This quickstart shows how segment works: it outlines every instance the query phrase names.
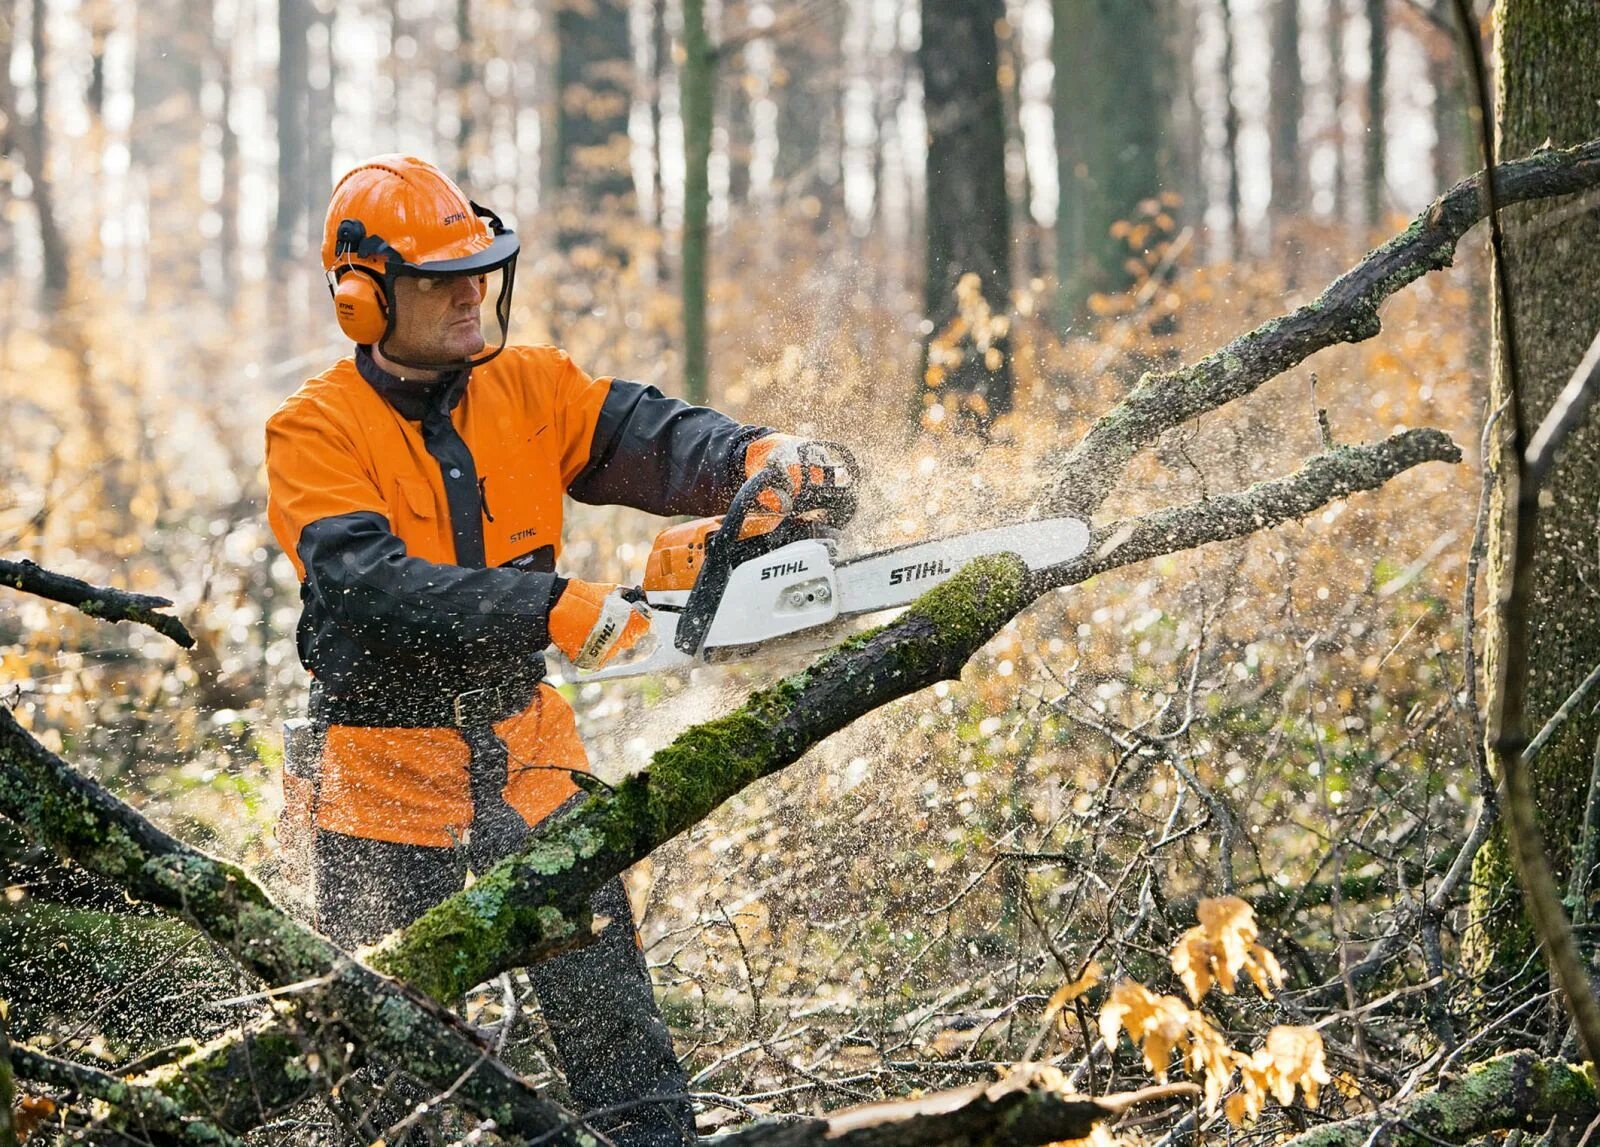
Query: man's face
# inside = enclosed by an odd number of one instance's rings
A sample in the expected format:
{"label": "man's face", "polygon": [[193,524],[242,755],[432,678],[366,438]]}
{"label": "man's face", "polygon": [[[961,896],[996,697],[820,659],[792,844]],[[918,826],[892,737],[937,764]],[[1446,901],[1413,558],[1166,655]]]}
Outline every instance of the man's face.
{"label": "man's face", "polygon": [[395,329],[380,348],[387,356],[413,363],[446,366],[468,359],[485,349],[480,312],[486,280],[481,276],[467,275],[445,278],[397,277],[394,282]]}

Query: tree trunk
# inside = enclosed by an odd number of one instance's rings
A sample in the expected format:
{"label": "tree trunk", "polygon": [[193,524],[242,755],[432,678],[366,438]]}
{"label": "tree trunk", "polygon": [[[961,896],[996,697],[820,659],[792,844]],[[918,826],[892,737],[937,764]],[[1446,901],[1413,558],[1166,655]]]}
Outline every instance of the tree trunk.
{"label": "tree trunk", "polygon": [[[0,0],[0,171],[9,174],[10,157],[20,152],[20,145],[14,89],[10,77],[10,62],[14,46],[17,22],[17,0]],[[0,281],[7,283],[4,292],[8,314],[16,310],[14,277],[15,245],[13,214],[8,208],[11,200],[10,178],[0,178]],[[7,333],[0,329],[0,338]]]}
{"label": "tree trunk", "polygon": [[1241,203],[1239,158],[1239,118],[1234,85],[1234,54],[1235,38],[1230,0],[1220,0],[1220,16],[1222,23],[1223,45],[1221,65],[1224,106],[1224,156],[1227,173],[1227,201],[1230,236],[1230,255],[1236,260],[1241,256],[1242,230],[1240,219]]}
{"label": "tree trunk", "polygon": [[[997,25],[1004,15],[1002,0],[922,0],[922,39],[918,50],[928,130],[925,314],[934,327],[924,347],[924,375],[931,397],[947,389],[960,395],[961,410],[981,425],[1012,407],[1012,386],[1009,336],[1005,328],[1010,309],[1011,218],[1005,178],[1005,123],[999,79]],[[958,286],[965,275],[977,275],[979,295],[958,301]],[[987,332],[979,329],[985,309],[994,319]],[[952,331],[952,321],[962,319],[966,332]]]}
{"label": "tree trunk", "polygon": [[1055,0],[1055,116],[1062,209],[1058,235],[1060,280],[1059,319],[1064,329],[1080,322],[1088,296],[1096,292],[1123,290],[1132,280],[1124,264],[1128,252],[1124,241],[1112,235],[1112,225],[1134,213],[1139,202],[1161,192],[1168,113],[1159,77],[1168,71],[1156,0]]}
{"label": "tree trunk", "polygon": [[303,225],[307,248],[314,253],[320,248],[327,207],[332,192],[333,168],[333,124],[337,98],[337,56],[333,49],[336,14],[336,6],[316,3],[310,17],[308,32],[316,32],[309,38],[317,44],[316,57],[311,59],[308,42],[307,81],[305,98],[306,128],[306,170],[302,195],[305,206]]}
{"label": "tree trunk", "polygon": [[[1429,51],[1428,64],[1429,82],[1433,89],[1433,124],[1436,136],[1432,156],[1432,168],[1436,194],[1440,193],[1477,166],[1472,160],[1477,151],[1477,139],[1469,109],[1470,105],[1463,57],[1456,40],[1451,38],[1448,51]],[[1432,11],[1436,22],[1453,27],[1456,19],[1452,0],[1434,0]]]}
{"label": "tree trunk", "polygon": [[43,301],[47,310],[61,299],[68,286],[69,267],[66,243],[57,220],[49,166],[48,130],[46,125],[48,102],[48,44],[45,29],[47,14],[45,0],[32,0],[30,37],[33,60],[33,87],[34,109],[30,123],[19,134],[22,145],[23,162],[32,185],[31,196],[35,206],[43,259]]}
{"label": "tree trunk", "polygon": [[[1346,140],[1343,117],[1346,92],[1344,41],[1346,26],[1345,0],[1329,0],[1327,11],[1326,40],[1328,55],[1328,91],[1331,110],[1329,133],[1333,155],[1330,179],[1331,200],[1330,215],[1341,224],[1348,224],[1348,165],[1346,161]],[[1452,0],[1440,0],[1446,5]]]}
{"label": "tree trunk", "polygon": [[234,95],[234,60],[233,37],[239,23],[237,11],[227,29],[216,24],[216,11],[220,4],[213,3],[213,51],[215,55],[220,98],[218,116],[221,187],[217,206],[220,222],[218,245],[220,249],[220,279],[226,298],[235,299],[239,281],[239,193],[240,171],[239,138],[232,125],[232,114]]}
{"label": "tree trunk", "polygon": [[1303,104],[1300,55],[1300,0],[1276,0],[1272,12],[1271,53],[1269,107],[1272,182],[1271,201],[1275,222],[1285,222],[1304,209],[1304,187],[1300,132]]}
{"label": "tree trunk", "polygon": [[279,57],[276,94],[277,170],[277,204],[271,251],[275,264],[286,264],[295,255],[297,231],[304,204],[304,187],[306,180],[306,137],[307,117],[309,0],[278,0]]}
{"label": "tree trunk", "polygon": [[630,45],[627,0],[558,0],[556,24],[559,57],[557,68],[558,100],[552,186],[566,193],[585,215],[618,208],[631,199],[633,188],[628,127],[632,90],[633,64]]}
{"label": "tree trunk", "polygon": [[478,48],[474,38],[471,0],[456,0],[455,25],[457,39],[456,56],[455,94],[457,120],[455,176],[457,182],[465,188],[472,186],[471,167],[476,141],[478,94],[480,83],[476,61]]}
{"label": "tree trunk", "polygon": [[1381,228],[1386,190],[1386,176],[1385,81],[1387,72],[1388,30],[1386,0],[1366,0],[1365,8],[1368,25],[1369,71],[1367,86],[1367,122],[1364,140],[1363,189],[1364,222],[1368,229]]}
{"label": "tree trunk", "polygon": [[[1575,606],[1600,580],[1594,540],[1600,528],[1600,429],[1590,423],[1572,434],[1540,493],[1539,550],[1532,564],[1524,728],[1536,732],[1600,660],[1600,611]],[[1600,213],[1556,201],[1504,213],[1510,304],[1518,358],[1518,418],[1532,433],[1600,327]],[[1503,0],[1498,17],[1498,132],[1504,154],[1600,135],[1600,70],[1594,67],[1593,46],[1600,41],[1600,6],[1568,0]],[[1581,824],[1600,720],[1583,705],[1532,762],[1530,776],[1557,880],[1566,882]],[[1477,959],[1484,968],[1520,962],[1532,948],[1521,913],[1508,909],[1517,894],[1502,837],[1480,851],[1474,871],[1474,918],[1467,935],[1480,941]],[[1506,476],[1516,470],[1500,457],[1489,558],[1489,600],[1497,600],[1512,541],[1503,531],[1508,506],[1517,497]],[[1508,386],[1503,369],[1506,317],[1496,306],[1491,409],[1504,402]],[[1496,632],[1489,633],[1485,669],[1492,683],[1503,655]]]}
{"label": "tree trunk", "polygon": [[683,0],[684,54],[680,91],[686,165],[682,234],[681,287],[684,334],[684,396],[690,403],[703,404],[708,398],[708,373],[706,328],[708,255],[709,173],[714,107],[714,94],[717,60],[707,32],[703,0]]}

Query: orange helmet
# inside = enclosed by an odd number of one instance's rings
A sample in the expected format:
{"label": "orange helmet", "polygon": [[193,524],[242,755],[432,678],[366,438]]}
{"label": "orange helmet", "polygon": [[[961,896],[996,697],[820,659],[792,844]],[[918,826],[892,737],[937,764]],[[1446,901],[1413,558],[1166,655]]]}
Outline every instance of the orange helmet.
{"label": "orange helmet", "polygon": [[[392,153],[371,158],[346,173],[335,186],[325,222],[321,253],[341,330],[359,345],[381,345],[395,329],[393,280],[401,274],[433,279],[504,271],[495,309],[500,333],[500,344],[468,361],[467,366],[485,363],[504,348],[519,240],[492,211],[471,202],[453,182],[430,162]],[[421,368],[440,364],[403,363]]]}

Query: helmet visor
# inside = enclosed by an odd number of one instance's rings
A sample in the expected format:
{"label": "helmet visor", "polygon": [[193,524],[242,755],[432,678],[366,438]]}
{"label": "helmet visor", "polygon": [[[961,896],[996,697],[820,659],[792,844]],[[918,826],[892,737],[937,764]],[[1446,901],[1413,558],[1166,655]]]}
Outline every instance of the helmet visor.
{"label": "helmet visor", "polygon": [[411,368],[435,370],[482,365],[500,353],[506,345],[517,252],[513,242],[511,251],[495,262],[485,257],[497,254],[493,247],[469,258],[422,264],[391,264],[388,269],[389,296],[394,302],[379,350],[386,359]]}

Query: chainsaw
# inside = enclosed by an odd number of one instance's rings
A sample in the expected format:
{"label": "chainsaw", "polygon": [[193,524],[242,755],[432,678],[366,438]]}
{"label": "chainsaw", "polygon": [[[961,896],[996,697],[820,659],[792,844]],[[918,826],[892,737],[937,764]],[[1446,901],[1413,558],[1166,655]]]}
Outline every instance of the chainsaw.
{"label": "chainsaw", "polygon": [[599,681],[729,662],[771,651],[775,644],[791,650],[830,644],[843,621],[904,606],[956,574],[968,561],[983,555],[1014,553],[1033,571],[1071,560],[1086,552],[1091,534],[1086,523],[1073,517],[1036,520],[914,543],[840,560],[838,531],[855,511],[855,488],[811,481],[812,467],[802,467],[802,488],[791,492],[789,476],[771,467],[758,472],[743,484],[724,515],[675,525],[656,536],[641,589],[652,612],[652,636],[641,642],[644,654],[595,671],[574,673],[577,682]]}

